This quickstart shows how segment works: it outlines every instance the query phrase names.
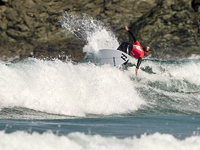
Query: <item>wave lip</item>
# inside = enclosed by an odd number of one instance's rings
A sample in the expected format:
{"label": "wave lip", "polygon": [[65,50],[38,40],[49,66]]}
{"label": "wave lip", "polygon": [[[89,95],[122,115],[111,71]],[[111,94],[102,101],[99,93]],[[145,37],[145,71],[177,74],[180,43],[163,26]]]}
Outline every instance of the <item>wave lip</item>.
{"label": "wave lip", "polygon": [[66,29],[66,33],[69,32],[76,36],[78,39],[83,40],[87,43],[83,48],[83,52],[97,54],[100,48],[101,49],[109,49],[107,48],[113,49],[117,49],[117,48],[119,45],[118,41],[116,37],[113,32],[109,29],[99,20],[94,19],[88,15],[87,14],[83,14],[80,16],[75,15],[71,15],[66,12],[64,13],[63,13],[62,17],[59,21],[62,27],[62,28]]}

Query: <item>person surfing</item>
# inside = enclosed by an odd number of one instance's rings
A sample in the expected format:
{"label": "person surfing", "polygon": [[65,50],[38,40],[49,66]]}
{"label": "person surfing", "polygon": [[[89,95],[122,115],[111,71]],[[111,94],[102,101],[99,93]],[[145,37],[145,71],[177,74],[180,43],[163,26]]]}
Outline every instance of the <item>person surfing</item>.
{"label": "person surfing", "polygon": [[130,34],[133,39],[133,44],[129,42],[124,42],[116,49],[122,51],[135,58],[138,59],[135,71],[136,76],[137,76],[138,70],[142,60],[144,57],[144,56],[146,57],[150,55],[151,51],[150,47],[148,46],[146,46],[142,48],[142,47],[134,35],[129,29],[126,25],[125,27],[126,31]]}

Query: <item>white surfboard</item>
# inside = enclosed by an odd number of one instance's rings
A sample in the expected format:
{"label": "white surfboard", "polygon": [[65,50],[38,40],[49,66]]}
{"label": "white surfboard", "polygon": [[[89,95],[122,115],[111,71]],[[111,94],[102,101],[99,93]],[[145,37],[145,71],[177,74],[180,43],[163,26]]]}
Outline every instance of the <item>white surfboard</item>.
{"label": "white surfboard", "polygon": [[128,62],[128,61],[130,58],[131,57],[127,54],[121,51],[112,49],[100,49],[98,53],[98,60],[100,65],[109,64],[112,66],[118,66]]}

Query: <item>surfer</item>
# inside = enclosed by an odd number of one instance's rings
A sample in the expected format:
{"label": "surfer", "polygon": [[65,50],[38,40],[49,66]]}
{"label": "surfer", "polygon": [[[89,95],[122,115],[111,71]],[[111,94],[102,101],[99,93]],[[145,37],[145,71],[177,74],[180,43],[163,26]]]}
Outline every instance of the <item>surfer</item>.
{"label": "surfer", "polygon": [[137,73],[142,60],[144,56],[145,56],[145,57],[150,55],[151,51],[150,47],[148,46],[146,46],[142,48],[142,47],[134,35],[128,28],[126,25],[125,28],[131,36],[132,37],[134,42],[133,42],[134,44],[128,42],[124,42],[116,49],[122,51],[132,56],[137,59],[138,59],[135,72],[136,74],[137,77]]}

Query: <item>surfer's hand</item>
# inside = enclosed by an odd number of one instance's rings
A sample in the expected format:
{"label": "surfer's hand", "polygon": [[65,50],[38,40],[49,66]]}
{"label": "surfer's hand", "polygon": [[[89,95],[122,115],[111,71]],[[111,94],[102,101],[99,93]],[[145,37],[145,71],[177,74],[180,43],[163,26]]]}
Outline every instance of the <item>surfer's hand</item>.
{"label": "surfer's hand", "polygon": [[136,67],[135,71],[136,77],[137,75],[138,67],[137,69]]}
{"label": "surfer's hand", "polygon": [[125,26],[125,29],[128,31],[129,30],[127,26]]}

